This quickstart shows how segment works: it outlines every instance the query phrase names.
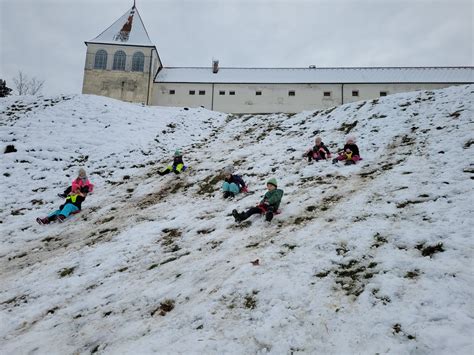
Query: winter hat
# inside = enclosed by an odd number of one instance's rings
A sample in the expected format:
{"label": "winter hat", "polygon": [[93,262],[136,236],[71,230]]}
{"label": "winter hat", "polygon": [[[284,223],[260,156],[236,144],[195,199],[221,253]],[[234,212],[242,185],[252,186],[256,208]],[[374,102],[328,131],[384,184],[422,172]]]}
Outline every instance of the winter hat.
{"label": "winter hat", "polygon": [[346,141],[347,144],[349,141],[353,141],[351,142],[354,143],[356,142],[355,136],[351,135],[349,136],[347,136]]}
{"label": "winter hat", "polygon": [[272,178],[268,180],[267,183],[267,184],[271,184],[275,186],[276,188],[277,186],[277,180],[274,178]]}
{"label": "winter hat", "polygon": [[78,177],[85,178],[87,178],[87,176],[86,172],[84,168],[80,168],[78,171]]}
{"label": "winter hat", "polygon": [[223,171],[224,175],[232,175],[234,171],[234,170],[233,166],[229,166],[231,165],[227,166],[226,166]]}
{"label": "winter hat", "polygon": [[180,150],[178,148],[176,151],[175,149],[174,155],[175,157],[179,157],[183,155],[182,154]]}

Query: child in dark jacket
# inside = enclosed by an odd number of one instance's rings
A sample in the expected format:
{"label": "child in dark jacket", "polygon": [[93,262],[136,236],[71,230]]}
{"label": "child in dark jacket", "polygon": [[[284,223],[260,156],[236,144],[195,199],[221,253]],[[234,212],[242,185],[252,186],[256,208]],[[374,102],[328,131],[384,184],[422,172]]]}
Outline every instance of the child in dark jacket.
{"label": "child in dark jacket", "polygon": [[354,164],[358,161],[361,160],[358,146],[355,143],[355,139],[352,135],[346,138],[346,143],[341,151],[338,152],[338,157],[332,160],[333,164],[334,164],[340,161],[345,161],[345,165],[350,165]]}
{"label": "child in dark jacket", "polygon": [[308,162],[310,162],[314,159],[315,161],[324,160],[331,157],[331,154],[329,150],[322,141],[321,137],[316,137],[315,140],[315,144],[312,148],[305,152],[304,157],[308,157]]}
{"label": "child in dark jacket", "polygon": [[184,165],[183,158],[181,151],[179,149],[175,151],[174,155],[173,164],[168,166],[163,170],[158,172],[158,174],[162,176],[170,173],[173,172],[178,175],[179,174],[183,171],[186,170],[186,166]]}
{"label": "child in dark jacket", "polygon": [[277,188],[277,181],[275,178],[271,178],[271,179],[267,181],[267,188],[268,190],[265,194],[263,198],[257,206],[251,208],[245,212],[240,213],[235,209],[231,212],[236,222],[241,222],[248,218],[254,214],[265,214],[266,221],[270,222],[273,218],[274,213],[277,212],[279,206],[283,195],[283,190]]}
{"label": "child in dark jacket", "polygon": [[62,198],[66,198],[69,194],[70,192],[76,188],[79,188],[81,192],[87,193],[91,193],[93,191],[94,185],[88,180],[87,175],[85,170],[86,169],[80,168],[78,172],[78,175],[76,179],[72,181],[72,184],[62,193],[58,194],[58,196]]}
{"label": "child in dark jacket", "polygon": [[234,174],[234,170],[232,166],[229,166],[224,169],[224,181],[222,186],[223,192],[223,198],[227,198],[231,197],[232,198],[239,193],[247,189],[244,181],[240,175]]}
{"label": "child in dark jacket", "polygon": [[51,222],[56,221],[62,222],[69,216],[74,213],[78,213],[81,209],[82,202],[85,200],[87,193],[82,193],[79,187],[75,186],[73,190],[69,194],[66,199],[65,203],[61,205],[58,209],[51,213],[47,217],[41,218],[39,217],[35,220],[40,224],[48,224]]}

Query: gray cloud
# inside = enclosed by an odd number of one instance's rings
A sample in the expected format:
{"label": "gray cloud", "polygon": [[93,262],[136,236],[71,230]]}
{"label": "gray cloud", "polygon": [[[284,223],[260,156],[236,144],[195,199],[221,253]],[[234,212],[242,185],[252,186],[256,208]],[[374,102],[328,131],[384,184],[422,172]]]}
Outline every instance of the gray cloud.
{"label": "gray cloud", "polygon": [[[428,0],[345,0],[309,1],[231,0],[223,1],[137,0],[137,5],[151,39],[155,43],[165,66],[209,66],[213,57],[219,59],[222,66],[276,67],[301,67],[313,64],[320,66],[442,66],[473,65],[473,5],[471,0],[432,1]],[[110,25],[132,5],[132,0],[0,0],[1,24],[0,77],[5,78],[9,84],[19,70],[46,80],[45,93],[77,93],[81,91],[86,48],[83,41],[92,39]]]}

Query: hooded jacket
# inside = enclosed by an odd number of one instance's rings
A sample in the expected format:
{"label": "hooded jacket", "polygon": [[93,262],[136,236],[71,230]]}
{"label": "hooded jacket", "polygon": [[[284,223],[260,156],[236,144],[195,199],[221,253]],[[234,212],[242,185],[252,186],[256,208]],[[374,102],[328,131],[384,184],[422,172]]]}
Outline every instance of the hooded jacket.
{"label": "hooded jacket", "polygon": [[267,204],[271,206],[276,210],[277,210],[281,202],[284,193],[283,190],[277,188],[272,190],[265,193],[264,197],[261,201],[261,203]]}

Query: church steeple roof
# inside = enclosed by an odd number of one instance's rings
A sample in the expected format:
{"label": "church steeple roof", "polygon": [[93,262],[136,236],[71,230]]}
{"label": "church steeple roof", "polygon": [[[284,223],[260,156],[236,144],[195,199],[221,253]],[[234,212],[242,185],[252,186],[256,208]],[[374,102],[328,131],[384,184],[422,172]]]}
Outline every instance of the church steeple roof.
{"label": "church steeple roof", "polygon": [[140,46],[155,47],[149,37],[138,11],[134,3],[131,9],[129,10],[109,27],[95,38],[85,43],[118,44],[123,45]]}

